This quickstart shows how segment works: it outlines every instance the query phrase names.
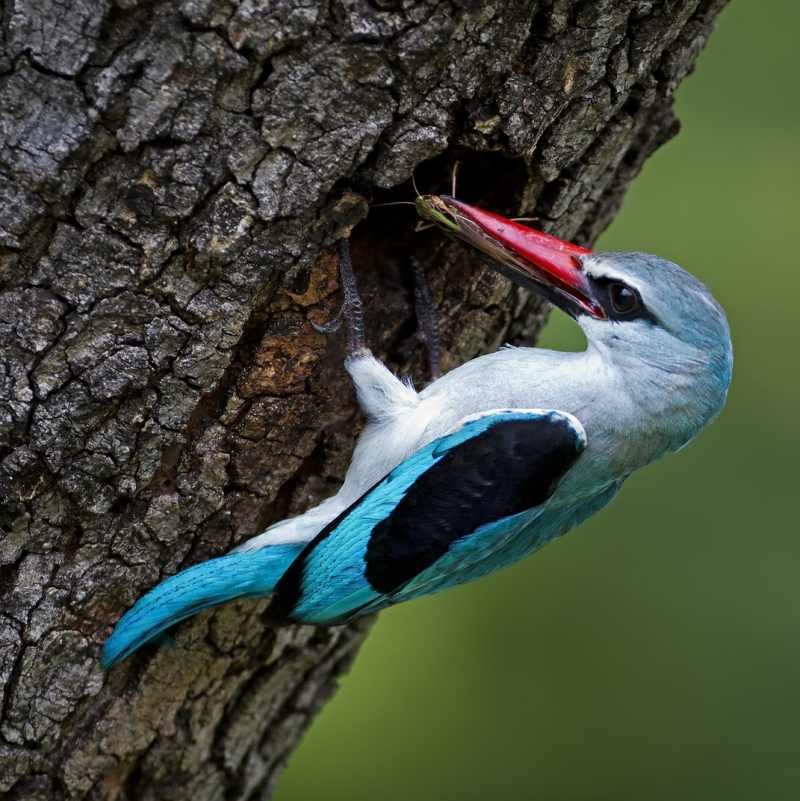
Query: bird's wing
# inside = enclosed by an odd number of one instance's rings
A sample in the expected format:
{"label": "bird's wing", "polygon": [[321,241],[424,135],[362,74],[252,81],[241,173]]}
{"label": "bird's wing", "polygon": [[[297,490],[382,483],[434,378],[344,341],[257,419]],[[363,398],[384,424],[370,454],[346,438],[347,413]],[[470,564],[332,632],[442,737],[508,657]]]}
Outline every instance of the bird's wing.
{"label": "bird's wing", "polygon": [[[361,611],[388,605],[394,596],[416,579],[425,577],[425,592],[431,592],[429,569],[449,554],[452,560],[467,538],[480,537],[480,547],[454,561],[482,559],[505,542],[550,496],[587,445],[583,425],[571,415],[557,410],[494,410],[464,419],[455,431],[436,440],[406,459],[319,533],[300,554],[276,586],[271,609],[276,615],[306,622],[325,623],[343,620]],[[453,582],[445,571],[438,582],[445,587]]]}

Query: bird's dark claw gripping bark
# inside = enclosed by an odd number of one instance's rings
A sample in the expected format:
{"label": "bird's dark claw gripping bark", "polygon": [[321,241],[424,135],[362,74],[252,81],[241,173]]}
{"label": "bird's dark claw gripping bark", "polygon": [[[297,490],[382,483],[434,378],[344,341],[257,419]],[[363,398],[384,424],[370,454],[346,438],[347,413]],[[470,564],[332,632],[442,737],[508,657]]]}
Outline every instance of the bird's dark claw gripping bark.
{"label": "bird's dark claw gripping bark", "polygon": [[[360,298],[351,259],[349,239],[340,239],[339,244],[339,265],[343,299],[340,309],[330,320],[324,323],[312,323],[313,328],[322,334],[330,334],[339,331],[344,320],[347,334],[347,355],[352,356],[368,351],[365,335],[363,315],[363,305]],[[412,257],[411,262],[414,273],[414,286],[415,308],[418,324],[418,337],[426,346],[431,379],[436,380],[441,374],[440,364],[441,350],[438,333],[435,308],[422,265],[416,257]]]}
{"label": "bird's dark claw gripping bark", "polygon": [[367,349],[364,331],[363,308],[358,292],[357,284],[352,264],[348,239],[340,239],[339,244],[339,259],[340,277],[343,295],[342,305],[336,315],[326,323],[319,324],[311,322],[317,332],[327,334],[339,331],[343,318],[346,324],[347,338],[347,354],[350,356]]}
{"label": "bird's dark claw gripping bark", "polygon": [[431,381],[441,377],[441,347],[439,338],[436,312],[433,300],[422,265],[416,257],[412,255],[411,262],[414,273],[414,283],[415,309],[418,325],[417,335],[426,347]]}

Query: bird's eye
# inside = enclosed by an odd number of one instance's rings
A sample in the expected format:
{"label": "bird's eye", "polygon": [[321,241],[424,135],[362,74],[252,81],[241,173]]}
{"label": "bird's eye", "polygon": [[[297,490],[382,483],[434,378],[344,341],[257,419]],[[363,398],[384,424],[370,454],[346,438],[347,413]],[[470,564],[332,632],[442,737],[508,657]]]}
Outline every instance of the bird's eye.
{"label": "bird's eye", "polygon": [[612,282],[609,286],[608,290],[611,304],[615,312],[620,315],[627,315],[631,314],[639,309],[641,305],[641,301],[636,291],[622,282]]}

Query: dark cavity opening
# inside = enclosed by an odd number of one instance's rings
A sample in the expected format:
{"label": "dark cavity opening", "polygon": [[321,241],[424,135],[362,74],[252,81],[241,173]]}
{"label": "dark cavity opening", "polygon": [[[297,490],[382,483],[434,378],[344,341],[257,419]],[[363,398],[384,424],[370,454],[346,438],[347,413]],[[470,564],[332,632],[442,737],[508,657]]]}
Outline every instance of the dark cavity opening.
{"label": "dark cavity opening", "polygon": [[525,162],[523,158],[510,158],[498,152],[482,152],[464,148],[452,148],[438,157],[419,163],[414,172],[414,178],[389,189],[374,189],[368,217],[354,229],[351,240],[354,256],[361,270],[375,269],[381,273],[383,281],[395,282],[409,289],[411,272],[407,267],[410,256],[414,255],[424,264],[431,264],[449,240],[436,228],[416,231],[418,219],[414,205],[382,206],[378,204],[402,202],[413,204],[416,196],[414,181],[420,194],[452,194],[452,176],[454,164],[459,163],[456,185],[456,196],[466,202],[508,216],[518,214],[528,178]]}

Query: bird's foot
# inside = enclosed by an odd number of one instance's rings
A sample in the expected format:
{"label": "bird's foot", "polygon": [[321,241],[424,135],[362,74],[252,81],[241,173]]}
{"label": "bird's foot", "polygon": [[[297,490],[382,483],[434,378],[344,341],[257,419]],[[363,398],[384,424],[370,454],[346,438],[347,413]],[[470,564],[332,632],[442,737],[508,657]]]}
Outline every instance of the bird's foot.
{"label": "bird's foot", "polygon": [[320,333],[329,334],[339,330],[343,319],[346,325],[348,357],[352,357],[364,352],[368,353],[364,332],[363,307],[359,295],[355,275],[353,270],[348,239],[340,239],[339,244],[339,259],[340,277],[343,295],[342,305],[336,315],[327,322],[320,324],[312,322],[312,326]]}
{"label": "bird's foot", "polygon": [[[363,307],[359,294],[351,259],[349,239],[340,239],[339,244],[339,267],[343,299],[341,307],[331,319],[323,323],[311,323],[319,333],[328,334],[337,332],[345,324],[347,336],[347,361],[372,354],[367,345],[364,330]],[[418,324],[417,336],[425,344],[431,380],[435,380],[441,376],[441,347],[438,333],[437,318],[432,296],[426,280],[424,270],[418,259],[412,256],[411,261],[414,273],[414,284],[415,308]]]}
{"label": "bird's foot", "polygon": [[422,265],[416,257],[412,256],[411,261],[414,273],[415,297],[415,309],[418,325],[417,337],[424,343],[426,349],[431,380],[437,380],[441,375],[441,346],[439,337],[436,312],[433,300]]}

